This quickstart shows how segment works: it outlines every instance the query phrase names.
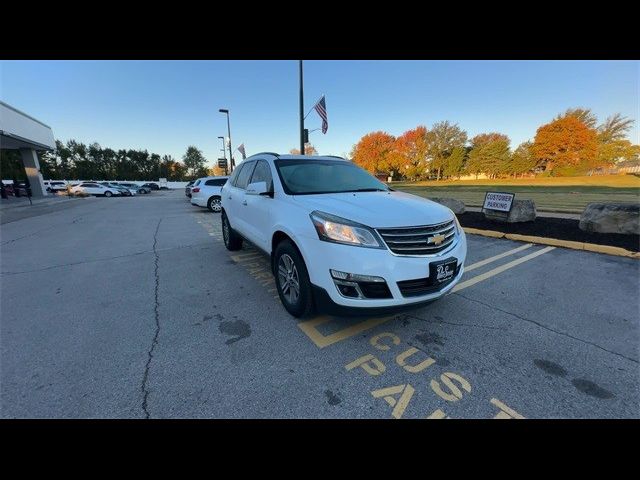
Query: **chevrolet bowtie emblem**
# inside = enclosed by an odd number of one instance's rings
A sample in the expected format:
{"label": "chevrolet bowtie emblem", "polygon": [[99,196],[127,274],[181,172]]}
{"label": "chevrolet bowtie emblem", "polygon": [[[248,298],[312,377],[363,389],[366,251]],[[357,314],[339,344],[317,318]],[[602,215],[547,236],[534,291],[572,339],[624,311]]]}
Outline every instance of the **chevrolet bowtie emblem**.
{"label": "chevrolet bowtie emblem", "polygon": [[445,235],[441,234],[437,234],[433,236],[429,238],[428,237],[427,243],[432,243],[436,245],[440,245],[445,239]]}

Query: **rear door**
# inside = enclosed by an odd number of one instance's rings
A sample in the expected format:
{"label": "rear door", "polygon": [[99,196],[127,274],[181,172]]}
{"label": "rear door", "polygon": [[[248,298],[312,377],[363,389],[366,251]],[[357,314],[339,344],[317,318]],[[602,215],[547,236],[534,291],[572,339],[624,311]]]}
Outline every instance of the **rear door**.
{"label": "rear door", "polygon": [[[246,222],[247,233],[248,239],[260,248],[267,252],[271,251],[271,208],[273,204],[273,199],[269,196],[245,194],[242,206],[243,216]],[[265,182],[269,190],[273,190],[272,179],[272,174],[269,164],[263,160],[258,160],[252,174],[249,184],[259,182]]]}
{"label": "rear door", "polygon": [[97,195],[103,193],[97,186],[97,184],[88,182],[86,183],[81,184],[81,187],[83,187],[83,191],[88,194],[93,195]]}

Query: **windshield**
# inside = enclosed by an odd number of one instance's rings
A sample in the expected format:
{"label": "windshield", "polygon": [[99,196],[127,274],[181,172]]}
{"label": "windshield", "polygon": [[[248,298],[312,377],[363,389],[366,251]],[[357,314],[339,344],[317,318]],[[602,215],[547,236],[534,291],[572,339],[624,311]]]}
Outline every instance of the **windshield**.
{"label": "windshield", "polygon": [[281,160],[275,162],[282,183],[287,194],[314,194],[348,192],[389,191],[388,187],[383,183],[364,170],[349,162],[343,161],[302,159],[298,160]]}

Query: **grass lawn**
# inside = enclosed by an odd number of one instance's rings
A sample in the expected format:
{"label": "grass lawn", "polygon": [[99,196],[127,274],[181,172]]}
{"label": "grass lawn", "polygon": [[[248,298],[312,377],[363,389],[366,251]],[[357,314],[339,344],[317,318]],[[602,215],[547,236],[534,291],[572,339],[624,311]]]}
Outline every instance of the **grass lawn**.
{"label": "grass lawn", "polygon": [[390,184],[392,188],[425,197],[451,197],[461,200],[468,206],[482,206],[486,191],[499,191],[515,193],[517,199],[534,199],[537,209],[541,210],[576,213],[581,213],[587,204],[593,202],[629,202],[640,203],[640,177],[632,175],[611,175],[607,176],[559,177],[553,178],[477,180],[459,181],[449,181],[395,182]]}

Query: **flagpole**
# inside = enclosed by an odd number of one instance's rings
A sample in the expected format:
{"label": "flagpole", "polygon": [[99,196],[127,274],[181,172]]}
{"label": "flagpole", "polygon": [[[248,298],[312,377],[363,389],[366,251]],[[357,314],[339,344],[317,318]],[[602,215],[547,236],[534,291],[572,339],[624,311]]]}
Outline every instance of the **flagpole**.
{"label": "flagpole", "polygon": [[305,155],[304,134],[304,125],[303,108],[304,104],[303,83],[303,61],[299,59],[299,104],[300,126],[300,154]]}

